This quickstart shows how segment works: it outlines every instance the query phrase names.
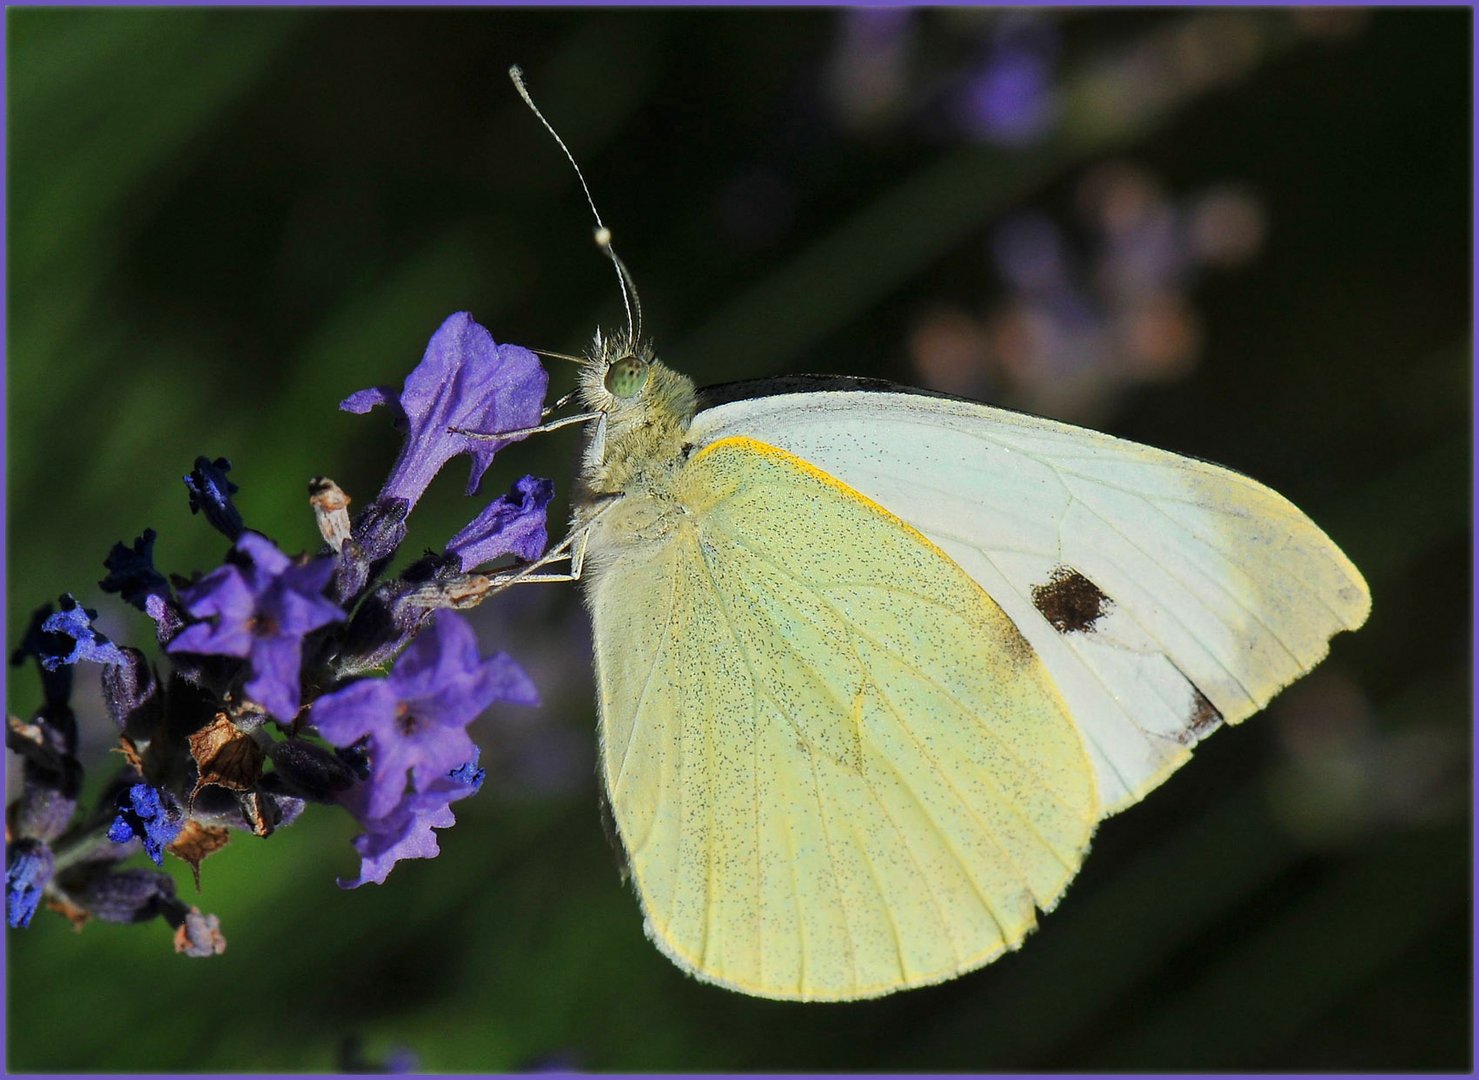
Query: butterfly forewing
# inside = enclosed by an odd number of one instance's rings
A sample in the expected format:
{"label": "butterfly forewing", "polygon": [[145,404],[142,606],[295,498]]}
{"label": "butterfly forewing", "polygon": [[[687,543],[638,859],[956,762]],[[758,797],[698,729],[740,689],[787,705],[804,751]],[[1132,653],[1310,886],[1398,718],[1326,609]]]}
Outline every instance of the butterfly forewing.
{"label": "butterfly forewing", "polygon": [[696,446],[742,434],[784,448],[887,508],[935,542],[1001,606],[1051,673],[1090,752],[1105,813],[1111,813],[1139,799],[1189,757],[1192,745],[1224,721],[1237,722],[1263,707],[1274,694],[1325,656],[1331,635],[1362,624],[1371,606],[1365,583],[1351,562],[1304,514],[1276,493],[1230,470],[1071,426],[955,399],[905,393],[827,390],[734,400],[699,413],[689,432]]}

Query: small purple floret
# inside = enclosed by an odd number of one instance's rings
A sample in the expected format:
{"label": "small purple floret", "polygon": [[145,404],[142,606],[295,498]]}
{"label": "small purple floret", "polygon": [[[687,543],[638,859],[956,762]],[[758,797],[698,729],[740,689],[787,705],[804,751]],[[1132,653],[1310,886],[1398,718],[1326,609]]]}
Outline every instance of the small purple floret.
{"label": "small purple floret", "polygon": [[164,849],[177,837],[184,827],[184,811],[172,795],[147,784],[139,783],[131,786],[119,799],[119,813],[106,834],[113,843],[126,843],[135,837],[142,839],[146,853],[156,865],[162,865]]}
{"label": "small purple floret", "polygon": [[345,620],[344,611],[320,594],[335,572],[333,558],[319,558],[302,565],[289,559],[270,541],[254,532],[242,533],[235,550],[246,558],[246,569],[228,562],[180,594],[185,607],[195,618],[215,620],[188,626],[169,643],[167,651],[230,656],[249,659],[252,675],[245,685],[246,693],[280,720],[292,721],[302,701],[299,682],[303,636],[330,623]]}
{"label": "small purple floret", "polygon": [[515,484],[512,490],[489,505],[467,526],[448,542],[447,551],[460,557],[462,571],[467,571],[510,553],[526,561],[537,559],[547,544],[546,509],[555,489],[551,481],[527,475]]}
{"label": "small purple floret", "polygon": [[6,908],[8,925],[14,929],[28,926],[39,904],[45,888],[52,875],[54,862],[50,849],[44,844],[37,841],[20,841],[11,846],[7,869]]}
{"label": "small purple floret", "polygon": [[[58,636],[44,639],[47,647],[39,656],[40,664],[49,671],[84,660],[105,664],[119,664],[125,662],[121,650],[91,624],[97,613],[81,606],[71,594],[65,594],[60,599],[61,610],[47,617],[41,625],[42,634]],[[53,647],[55,642],[71,642],[70,648],[64,653]]]}
{"label": "small purple floret", "polygon": [[401,802],[409,775],[420,793],[477,755],[477,750],[465,728],[490,705],[501,700],[534,706],[539,701],[533,684],[517,663],[504,653],[482,659],[474,632],[464,619],[448,610],[439,610],[430,625],[404,651],[387,678],[361,679],[316,701],[312,721],[326,740],[344,748],[366,738],[371,771],[362,820],[386,817]]}
{"label": "small purple floret", "polygon": [[384,404],[408,436],[379,498],[404,498],[412,508],[443,465],[461,452],[473,457],[467,492],[474,494],[496,451],[508,443],[473,439],[447,431],[451,426],[483,434],[514,430],[538,425],[548,379],[535,354],[519,346],[496,344],[489,332],[464,311],[450,316],[434,334],[419,365],[408,375],[400,392],[386,386],[362,390],[341,401],[340,409],[362,414]]}
{"label": "small purple floret", "polygon": [[104,592],[118,593],[124,601],[157,619],[162,615],[170,597],[169,583],[153,564],[153,548],[157,535],[154,529],[145,529],[142,535],[136,538],[131,547],[119,542],[114,544],[104,564],[110,573],[99,583]]}
{"label": "small purple floret", "polygon": [[475,794],[481,787],[486,771],[477,766],[477,751],[474,747],[473,758],[427,785],[425,790],[408,793],[387,815],[367,819],[362,811],[371,795],[369,783],[345,796],[345,805],[361,819],[367,831],[354,839],[354,845],[361,858],[360,874],[356,879],[339,878],[337,883],[343,888],[354,888],[368,882],[383,884],[395,863],[403,859],[436,857],[440,852],[434,829],[451,827],[456,822],[450,806],[453,801]]}
{"label": "small purple floret", "polygon": [[213,527],[234,541],[243,533],[244,526],[241,516],[230,497],[240,489],[226,478],[232,464],[226,458],[218,458],[213,461],[203,456],[198,456],[193,471],[183,477],[189,493],[189,505],[192,513],[202,513]]}

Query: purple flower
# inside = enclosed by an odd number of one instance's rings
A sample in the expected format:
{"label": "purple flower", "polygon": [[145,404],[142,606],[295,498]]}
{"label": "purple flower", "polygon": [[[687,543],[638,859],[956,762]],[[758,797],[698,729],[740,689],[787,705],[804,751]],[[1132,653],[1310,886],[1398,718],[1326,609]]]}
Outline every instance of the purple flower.
{"label": "purple flower", "polygon": [[443,465],[458,453],[468,453],[473,458],[467,491],[474,494],[496,451],[508,443],[474,439],[447,431],[450,426],[488,434],[538,425],[548,379],[535,354],[519,346],[496,344],[490,334],[465,311],[450,316],[431,338],[421,363],[408,375],[399,394],[387,386],[358,391],[340,403],[341,410],[363,414],[384,403],[408,436],[378,498],[404,498],[412,508]]}
{"label": "purple flower", "polygon": [[991,239],[991,250],[995,264],[1002,277],[1022,292],[1041,294],[1062,286],[1071,279],[1070,265],[1071,261],[1064,237],[1056,224],[1044,214],[1024,213],[1008,218],[994,232]]}
{"label": "purple flower", "polygon": [[458,556],[464,571],[511,553],[526,561],[537,559],[547,544],[546,508],[553,495],[553,482],[527,475],[515,484],[510,493],[494,501],[472,522],[448,542],[447,551]]}
{"label": "purple flower", "polygon": [[12,928],[27,927],[38,906],[45,888],[52,875],[54,863],[51,852],[45,844],[31,839],[14,843],[9,853],[7,872],[6,907],[8,925]]}
{"label": "purple flower", "polygon": [[301,564],[289,559],[272,542],[255,533],[244,532],[234,550],[247,558],[245,570],[228,562],[180,594],[187,610],[198,619],[215,618],[215,623],[203,622],[186,627],[168,646],[168,651],[231,656],[250,659],[252,676],[245,684],[246,694],[282,721],[291,721],[299,710],[302,643],[305,634],[346,617],[341,609],[320,594],[334,573],[334,560],[326,557]]}
{"label": "purple flower", "polygon": [[[61,610],[46,617],[41,626],[43,634],[56,636],[45,642],[39,657],[42,666],[49,671],[84,660],[105,664],[119,664],[124,662],[122,651],[104,635],[92,627],[91,620],[97,617],[97,612],[82,607],[70,593],[60,598]],[[70,648],[64,644],[70,640]]]}
{"label": "purple flower", "polygon": [[226,458],[218,458],[213,461],[203,456],[198,456],[193,471],[183,477],[189,493],[189,503],[192,513],[203,513],[211,525],[234,541],[243,533],[244,525],[239,512],[231,501],[231,495],[238,491],[238,486],[228,480],[226,476],[232,465]]}
{"label": "purple flower", "polygon": [[504,653],[481,659],[474,632],[464,619],[444,609],[401,655],[388,678],[362,679],[319,699],[313,707],[313,722],[325,740],[343,748],[367,738],[371,772],[362,820],[385,817],[403,800],[408,773],[421,792],[476,756],[476,749],[465,728],[496,700],[537,705],[537,691],[524,671]]}
{"label": "purple flower", "polygon": [[1015,145],[1028,143],[1045,133],[1053,122],[1057,105],[1052,71],[1056,40],[1051,28],[1034,20],[1018,19],[1005,22],[985,66],[966,84],[960,107],[967,127],[983,137],[1002,144]]}
{"label": "purple flower", "polygon": [[33,611],[25,632],[9,658],[11,666],[20,666],[28,657],[36,660],[46,706],[50,709],[67,709],[74,681],[72,668],[66,665],[50,666],[45,660],[50,655],[63,655],[67,648],[65,635],[48,633],[43,629],[48,619],[52,617],[54,610],[50,604],[45,604]]}
{"label": "purple flower", "polygon": [[153,548],[157,533],[152,529],[146,529],[130,548],[120,542],[114,544],[104,564],[110,573],[98,584],[104,592],[118,593],[124,601],[149,615],[162,630],[171,633],[178,629],[179,615],[173,609],[169,584],[153,563]]}
{"label": "purple flower", "polygon": [[375,794],[372,783],[360,784],[343,798],[344,803],[365,825],[367,831],[354,839],[354,847],[361,857],[361,871],[356,879],[339,878],[337,883],[343,888],[354,888],[367,882],[383,884],[394,864],[401,859],[436,857],[440,851],[434,829],[451,827],[456,822],[449,803],[476,793],[483,782],[485,771],[477,766],[478,750],[474,747],[472,759],[435,779],[422,790],[409,793],[386,815],[371,818],[364,813]]}
{"label": "purple flower", "polygon": [[136,837],[143,840],[145,851],[156,865],[162,865],[163,849],[176,838],[184,827],[184,813],[178,802],[168,793],[143,783],[133,785],[119,797],[119,812],[107,834],[114,843],[126,843]]}

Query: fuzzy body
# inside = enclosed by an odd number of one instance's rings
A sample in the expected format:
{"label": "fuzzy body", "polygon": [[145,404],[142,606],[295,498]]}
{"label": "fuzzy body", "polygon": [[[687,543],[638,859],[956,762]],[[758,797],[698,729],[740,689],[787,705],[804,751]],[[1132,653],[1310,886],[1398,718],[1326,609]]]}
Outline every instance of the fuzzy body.
{"label": "fuzzy body", "polygon": [[[580,476],[585,498],[576,505],[571,527],[588,529],[586,574],[596,575],[622,552],[669,540],[686,512],[677,498],[677,479],[688,455],[686,436],[696,408],[694,382],[661,364],[623,338],[602,339],[598,335],[588,363],[580,371],[580,397],[586,408],[601,415],[585,452]],[[645,377],[636,395],[624,399],[607,390],[607,372],[620,360],[634,357],[644,366]]]}

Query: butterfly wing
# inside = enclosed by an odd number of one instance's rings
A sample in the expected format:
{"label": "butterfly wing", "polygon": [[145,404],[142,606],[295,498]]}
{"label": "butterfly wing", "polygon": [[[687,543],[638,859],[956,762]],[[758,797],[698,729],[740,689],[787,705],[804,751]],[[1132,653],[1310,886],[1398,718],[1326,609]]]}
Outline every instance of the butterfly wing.
{"label": "butterfly wing", "polygon": [[692,457],[679,484],[683,522],[658,543],[605,537],[589,599],[594,624],[605,780],[653,940],[679,965],[704,979],[761,996],[807,1000],[857,999],[949,978],[1018,945],[1075,874],[1099,813],[1092,768],[1052,680],[998,606],[935,545],[888,513],[787,453],[744,439],[724,439]]}
{"label": "butterfly wing", "polygon": [[943,396],[905,392],[870,381],[825,380],[817,390],[792,380],[771,395],[745,399],[742,390],[697,415],[688,434],[695,447],[743,434],[792,452],[895,513],[945,550],[1003,609],[1050,670],[1089,749],[1106,814],[1132,805],[1187,759],[1196,742],[1221,724],[1242,721],[1326,655],[1332,634],[1361,626],[1370,610],[1369,592],[1358,570],[1309,518],[1272,490],[1227,469],[1072,426]]}

